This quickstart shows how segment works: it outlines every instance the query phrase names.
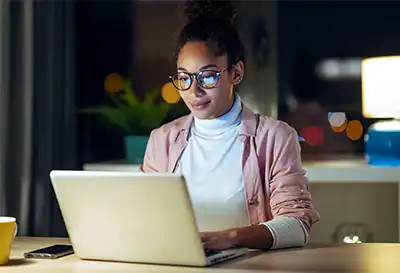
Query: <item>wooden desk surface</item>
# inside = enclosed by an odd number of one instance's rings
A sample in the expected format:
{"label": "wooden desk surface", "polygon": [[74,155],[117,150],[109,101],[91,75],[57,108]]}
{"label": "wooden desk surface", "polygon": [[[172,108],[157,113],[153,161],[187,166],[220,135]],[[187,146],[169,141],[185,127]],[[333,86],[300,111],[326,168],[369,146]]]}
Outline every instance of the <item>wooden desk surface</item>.
{"label": "wooden desk surface", "polygon": [[225,273],[243,273],[256,272],[260,270],[268,272],[281,273],[295,272],[300,273],[328,272],[332,273],[347,272],[364,272],[383,273],[400,272],[400,244],[364,244],[321,246],[309,246],[305,248],[266,252],[252,251],[247,256],[230,261],[208,268],[196,268],[173,266],[164,266],[109,262],[87,261],[78,259],[74,254],[55,260],[23,259],[23,253],[28,251],[58,243],[69,243],[68,239],[22,238],[17,238],[13,246],[10,262],[7,266],[0,266],[0,272],[33,273],[48,273],[52,272],[63,273],[69,273],[122,272],[131,272],[135,271],[144,272],[198,273],[218,272]]}

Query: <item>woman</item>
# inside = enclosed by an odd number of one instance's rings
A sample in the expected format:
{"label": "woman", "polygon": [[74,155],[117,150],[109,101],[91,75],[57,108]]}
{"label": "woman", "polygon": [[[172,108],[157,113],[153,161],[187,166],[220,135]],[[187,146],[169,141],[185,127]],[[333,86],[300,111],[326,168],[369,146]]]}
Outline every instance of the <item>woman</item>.
{"label": "woman", "polygon": [[151,134],[141,170],[145,172],[179,172],[185,176],[190,195],[205,248],[220,250],[236,246],[260,249],[274,249],[305,245],[309,238],[312,224],[319,220],[319,215],[313,208],[307,185],[308,181],[301,166],[300,150],[297,133],[287,124],[265,116],[256,115],[242,103],[239,96],[234,93],[234,87],[240,83],[244,76],[245,60],[245,50],[233,23],[235,9],[230,1],[188,1],[186,9],[189,21],[178,37],[176,54],[177,72],[170,77],[191,112],[188,116],[182,117],[155,130]]}

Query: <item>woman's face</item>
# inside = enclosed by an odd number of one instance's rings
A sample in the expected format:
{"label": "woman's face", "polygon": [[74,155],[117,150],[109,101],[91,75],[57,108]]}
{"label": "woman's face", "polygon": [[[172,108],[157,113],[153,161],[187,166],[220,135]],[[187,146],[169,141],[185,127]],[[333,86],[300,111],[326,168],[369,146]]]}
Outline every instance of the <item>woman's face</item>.
{"label": "woman's face", "polygon": [[[227,56],[223,56],[217,57],[210,53],[206,45],[201,42],[189,42],[181,49],[177,62],[177,72],[187,72],[191,74],[203,73],[199,83],[195,77],[191,78],[192,82],[190,88],[184,91],[180,91],[180,95],[194,116],[200,119],[211,119],[216,118],[226,113],[231,108],[233,101],[233,86],[239,82],[243,76],[243,63],[239,62],[230,71],[228,65]],[[212,85],[216,78],[214,73],[209,70],[220,72],[217,86]],[[206,88],[203,86],[214,86],[211,88]],[[186,82],[190,82],[189,77]]]}

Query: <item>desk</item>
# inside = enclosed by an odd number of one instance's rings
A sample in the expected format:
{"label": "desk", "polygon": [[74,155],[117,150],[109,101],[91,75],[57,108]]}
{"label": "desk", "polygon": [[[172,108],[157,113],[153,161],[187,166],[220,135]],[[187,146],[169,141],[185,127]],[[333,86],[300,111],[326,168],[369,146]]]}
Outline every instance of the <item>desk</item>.
{"label": "desk", "polygon": [[24,238],[17,238],[13,246],[10,263],[4,267],[0,267],[0,272],[13,273],[82,273],[93,273],[100,272],[107,273],[137,272],[194,273],[206,273],[210,272],[233,273],[248,273],[262,270],[267,272],[282,273],[294,272],[299,273],[318,273],[329,272],[342,273],[358,272],[383,273],[400,272],[400,259],[398,259],[400,251],[400,244],[363,244],[341,245],[310,245],[305,248],[265,252],[251,251],[247,256],[226,262],[210,268],[201,268],[170,266],[147,265],[141,264],[89,261],[81,260],[74,255],[67,256],[56,260],[22,259],[24,252],[58,243],[69,243],[68,239]]}

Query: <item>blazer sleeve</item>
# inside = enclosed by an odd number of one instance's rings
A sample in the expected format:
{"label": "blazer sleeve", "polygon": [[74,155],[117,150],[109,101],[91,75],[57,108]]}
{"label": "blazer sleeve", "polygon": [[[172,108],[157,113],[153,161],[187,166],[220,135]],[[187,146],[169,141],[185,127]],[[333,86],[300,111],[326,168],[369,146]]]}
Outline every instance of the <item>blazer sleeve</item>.
{"label": "blazer sleeve", "polygon": [[271,163],[269,171],[270,182],[269,186],[270,192],[270,206],[273,217],[280,216],[286,216],[295,218],[301,222],[309,233],[313,224],[321,218],[318,213],[314,208],[312,202],[311,195],[308,188],[308,179],[305,171],[302,167],[300,146],[297,132],[285,122],[283,126],[278,126],[275,136],[271,156]]}

